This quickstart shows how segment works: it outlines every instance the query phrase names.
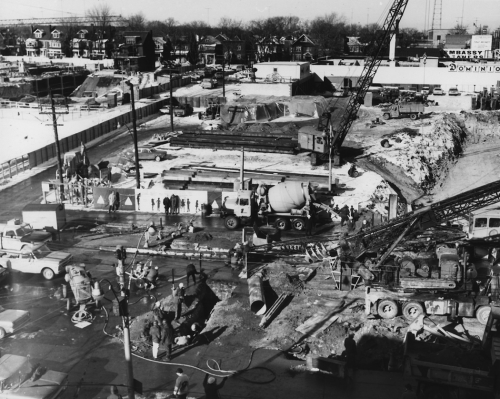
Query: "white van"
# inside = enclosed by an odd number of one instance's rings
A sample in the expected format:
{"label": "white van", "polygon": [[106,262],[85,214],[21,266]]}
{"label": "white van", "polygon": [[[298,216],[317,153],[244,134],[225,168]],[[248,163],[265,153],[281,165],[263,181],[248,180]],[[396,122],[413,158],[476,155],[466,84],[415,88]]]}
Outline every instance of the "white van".
{"label": "white van", "polygon": [[469,238],[482,238],[500,234],[500,210],[491,210],[483,212],[473,215],[469,224]]}

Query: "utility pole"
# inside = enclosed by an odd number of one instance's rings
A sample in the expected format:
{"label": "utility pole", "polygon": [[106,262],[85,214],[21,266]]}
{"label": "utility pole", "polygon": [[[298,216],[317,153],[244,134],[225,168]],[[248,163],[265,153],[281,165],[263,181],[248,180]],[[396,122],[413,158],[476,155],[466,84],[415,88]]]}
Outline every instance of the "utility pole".
{"label": "utility pole", "polygon": [[136,180],[136,188],[140,190],[140,172],[139,165],[138,146],[138,142],[136,122],[135,102],[134,95],[134,87],[131,81],[127,80],[125,83],[129,86],[131,95],[132,115],[133,128],[134,150],[135,158]]}
{"label": "utility pole", "polygon": [[130,342],[129,319],[128,313],[122,317],[123,324],[124,342],[124,352],[125,360],[127,364],[127,372],[128,382],[127,386],[128,390],[128,399],[135,399],[134,383],[133,370],[133,366],[131,357]]}
{"label": "utility pole", "polygon": [[223,74],[222,79],[223,97],[225,97],[225,58],[224,47],[224,43],[222,42],[223,63],[222,65],[223,67],[222,76]]}
{"label": "utility pole", "polygon": [[172,70],[170,67],[169,72],[169,79],[170,97],[169,101],[170,105],[170,118],[171,130],[173,133],[174,129],[173,100],[173,87],[172,74]]}
{"label": "utility pole", "polygon": [[333,178],[332,177],[332,158],[333,146],[332,146],[334,134],[333,133],[333,128],[330,122],[329,142],[330,143],[329,156],[329,171],[328,190],[329,192],[332,191]]}
{"label": "utility pole", "polygon": [[63,183],[64,183],[62,172],[62,162],[61,158],[59,141],[58,136],[57,123],[57,119],[55,109],[54,99],[53,98],[52,91],[49,86],[49,92],[51,107],[52,118],[53,124],[54,136],[56,149],[56,153],[58,165],[58,172],[60,185],[60,189],[61,195],[64,191],[64,187]]}

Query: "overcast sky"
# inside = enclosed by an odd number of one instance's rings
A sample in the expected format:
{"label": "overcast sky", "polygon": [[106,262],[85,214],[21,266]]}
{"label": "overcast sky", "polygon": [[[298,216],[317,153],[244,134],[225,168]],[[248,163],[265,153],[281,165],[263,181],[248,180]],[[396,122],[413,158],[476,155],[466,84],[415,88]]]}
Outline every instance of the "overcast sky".
{"label": "overcast sky", "polygon": [[[68,16],[84,16],[86,9],[104,3],[108,4],[114,13],[126,16],[140,12],[149,20],[162,20],[172,17],[181,23],[196,20],[208,21],[210,25],[216,26],[222,16],[245,21],[276,16],[292,15],[305,19],[309,19],[333,12],[343,15],[348,23],[358,23],[362,24],[380,22],[385,17],[388,6],[393,0],[310,0],[304,1],[294,0],[139,0],[11,0],[1,0],[2,8],[0,19],[35,18],[42,18]],[[472,29],[474,22],[478,25],[488,25],[490,29],[500,27],[500,0],[442,0],[442,28],[451,28],[463,19],[463,24]],[[422,29],[431,27],[435,0],[410,0],[400,26]]]}

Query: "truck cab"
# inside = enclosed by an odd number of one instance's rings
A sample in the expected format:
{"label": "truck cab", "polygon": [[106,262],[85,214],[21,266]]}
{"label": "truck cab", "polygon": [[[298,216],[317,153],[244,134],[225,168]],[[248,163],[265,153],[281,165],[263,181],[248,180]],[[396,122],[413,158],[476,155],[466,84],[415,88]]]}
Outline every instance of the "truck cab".
{"label": "truck cab", "polygon": [[242,223],[247,225],[252,218],[252,205],[254,201],[254,193],[250,190],[238,190],[236,197],[226,197],[224,200],[222,205],[221,216],[225,218],[225,226],[229,229],[236,229]]}

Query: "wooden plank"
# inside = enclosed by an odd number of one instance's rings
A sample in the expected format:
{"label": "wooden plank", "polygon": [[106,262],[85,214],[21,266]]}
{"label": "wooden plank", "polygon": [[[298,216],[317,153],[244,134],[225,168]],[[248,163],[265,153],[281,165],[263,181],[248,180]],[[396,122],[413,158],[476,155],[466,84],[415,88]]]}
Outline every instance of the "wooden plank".
{"label": "wooden plank", "polygon": [[339,313],[345,301],[341,301],[337,306],[328,307],[328,309],[317,311],[313,316],[308,319],[302,324],[296,328],[296,332],[297,331],[303,334],[307,334],[315,337],[337,320],[339,316]]}

